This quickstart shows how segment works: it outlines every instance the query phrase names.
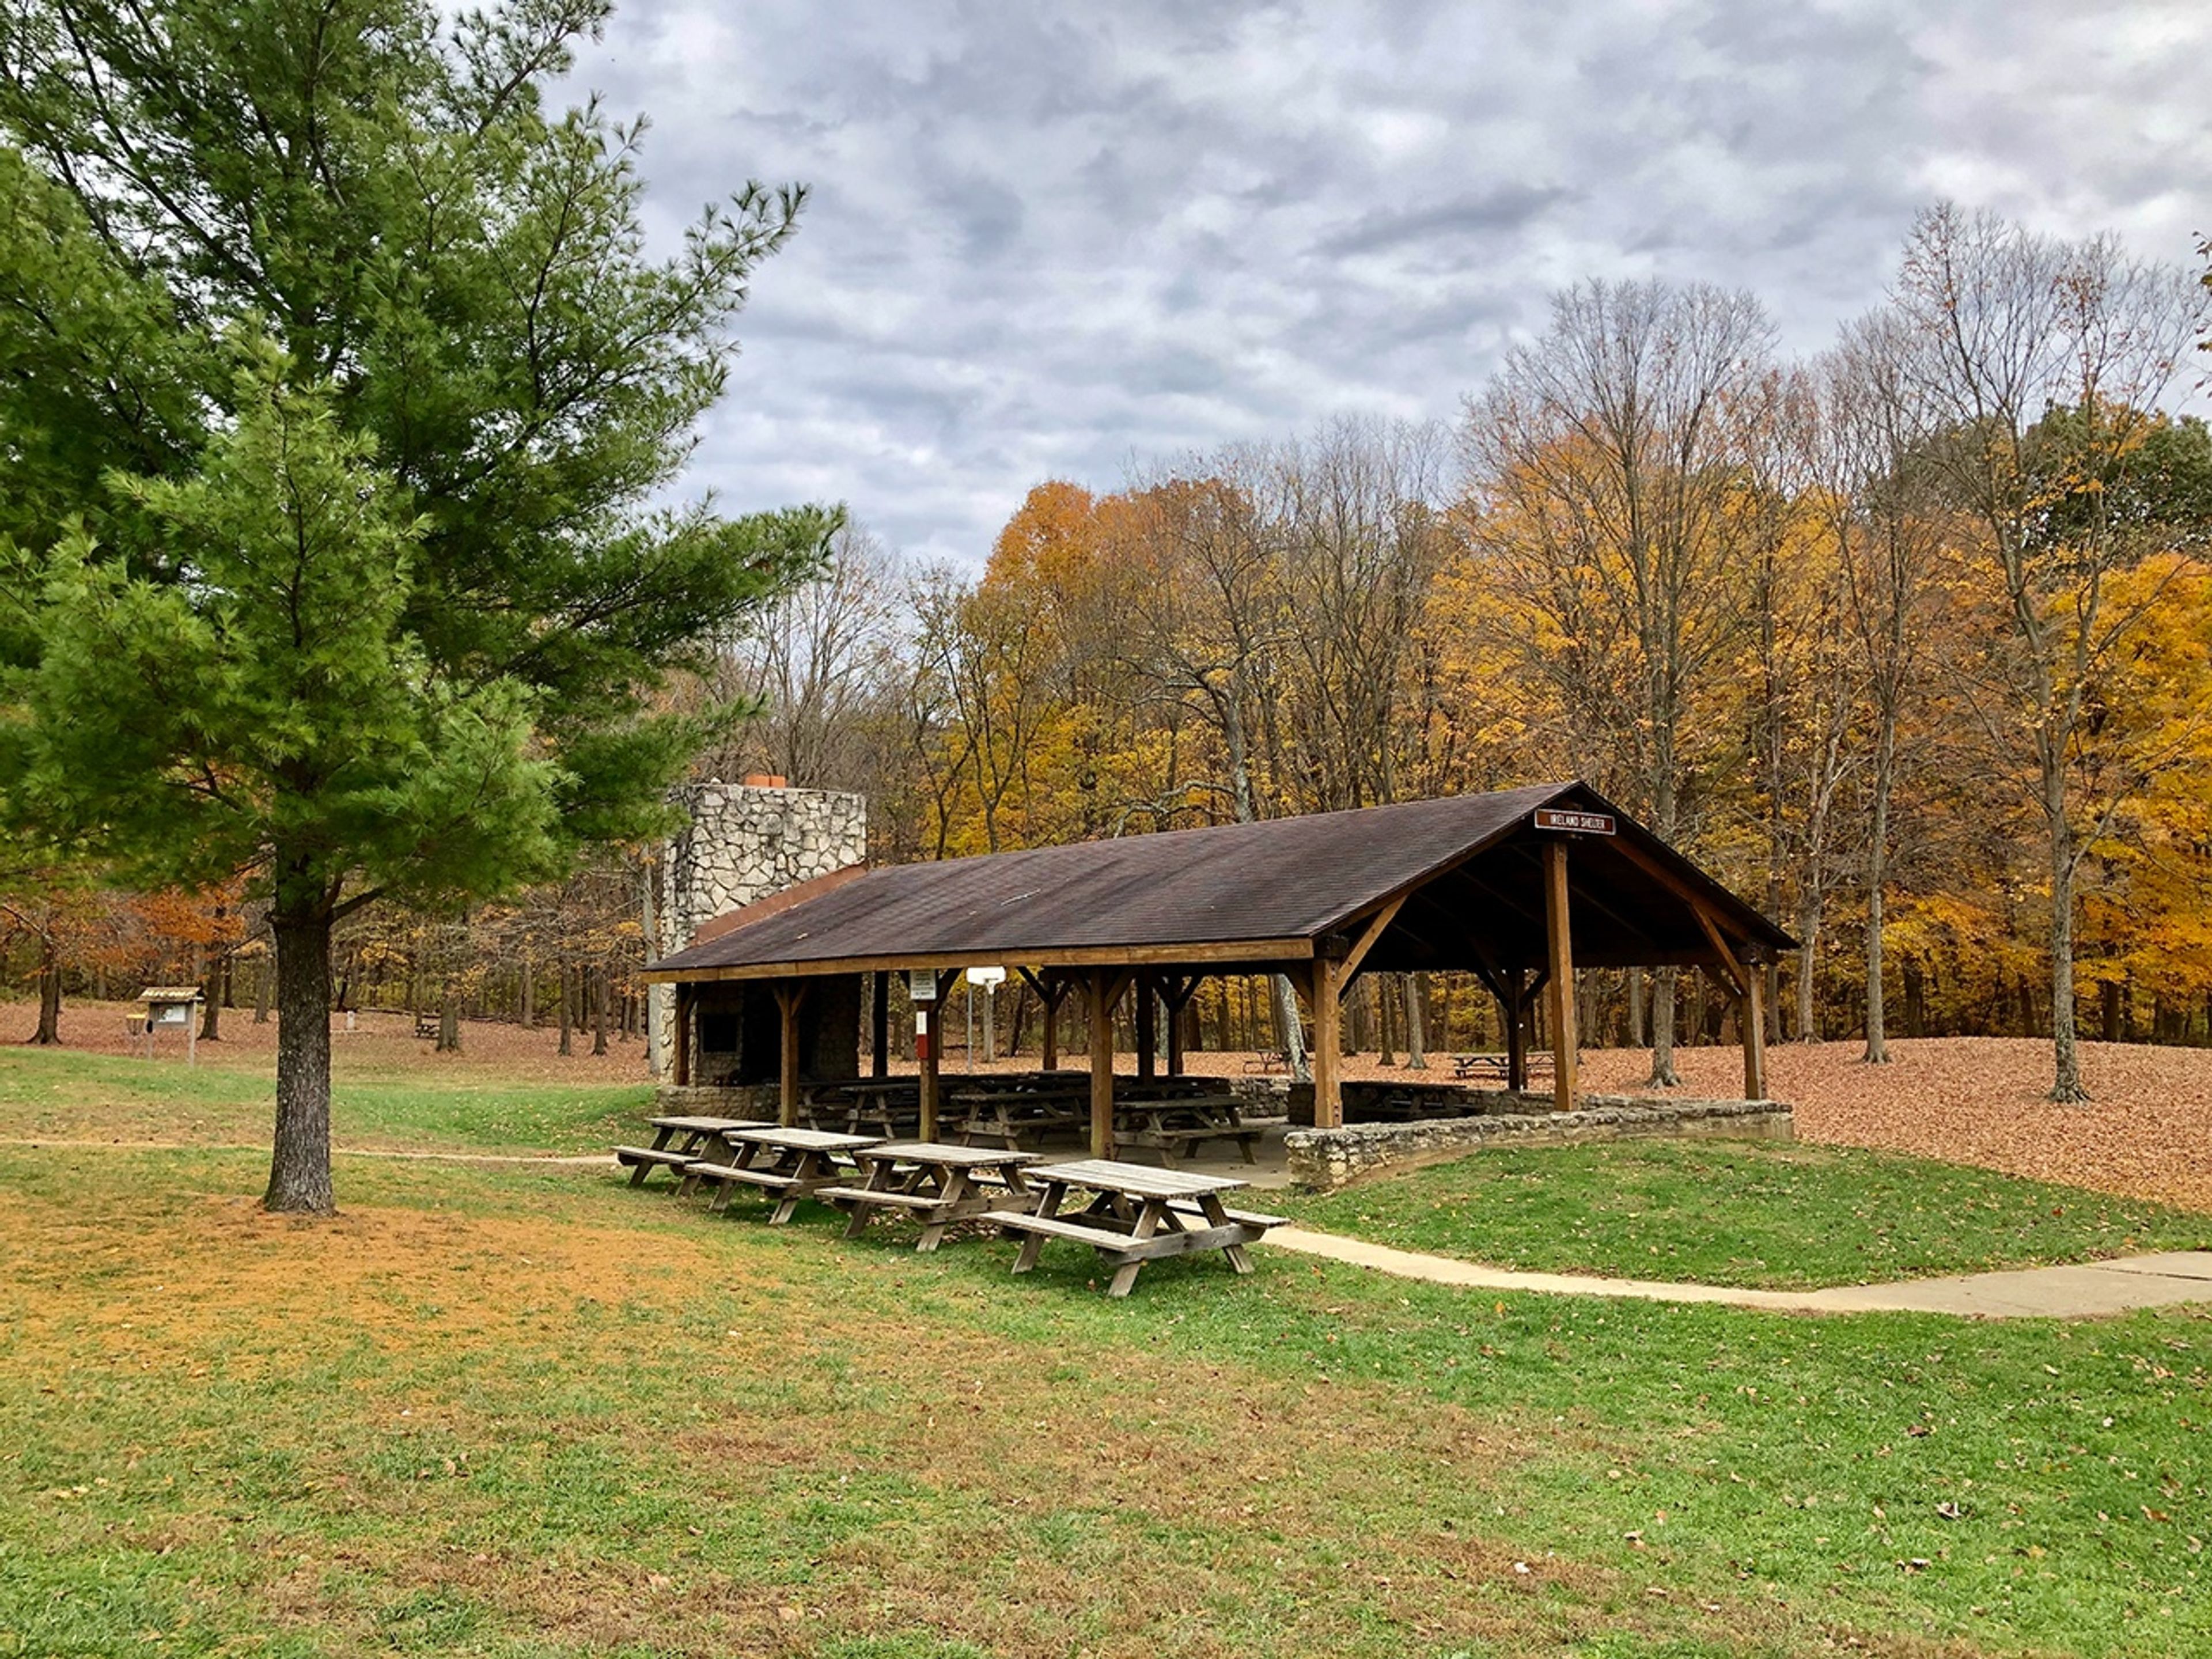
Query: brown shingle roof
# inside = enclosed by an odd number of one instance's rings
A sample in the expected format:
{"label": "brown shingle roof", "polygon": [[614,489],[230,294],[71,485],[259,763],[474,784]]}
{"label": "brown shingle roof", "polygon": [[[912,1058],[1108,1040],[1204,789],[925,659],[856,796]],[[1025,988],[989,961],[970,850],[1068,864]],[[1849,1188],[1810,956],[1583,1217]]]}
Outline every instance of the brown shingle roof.
{"label": "brown shingle roof", "polygon": [[[750,977],[776,969],[830,971],[871,966],[1124,960],[1188,946],[1192,961],[1278,960],[1311,955],[1312,941],[1338,931],[1381,903],[1530,835],[1531,813],[1553,804],[1615,810],[1580,783],[1561,783],[1255,823],[1162,833],[878,869],[752,917],[652,965],[654,979]],[[1483,934],[1492,958],[1509,964],[1527,956],[1527,921],[1517,904],[1496,898],[1496,884],[1519,882],[1526,859],[1501,860],[1482,889],[1457,882],[1448,916],[1412,904],[1379,945],[1375,966],[1474,966],[1460,939]],[[1789,947],[1788,937],[1672,850],[1621,817],[1620,833],[1699,899],[1734,936],[1766,951]],[[1589,961],[1688,959],[1705,953],[1705,941],[1679,896],[1665,894],[1675,918],[1631,930],[1609,949],[1601,914],[1576,921],[1578,954],[1586,925],[1594,929]],[[1615,905],[1646,908],[1664,888],[1613,850],[1588,840],[1589,880],[1603,879]]]}

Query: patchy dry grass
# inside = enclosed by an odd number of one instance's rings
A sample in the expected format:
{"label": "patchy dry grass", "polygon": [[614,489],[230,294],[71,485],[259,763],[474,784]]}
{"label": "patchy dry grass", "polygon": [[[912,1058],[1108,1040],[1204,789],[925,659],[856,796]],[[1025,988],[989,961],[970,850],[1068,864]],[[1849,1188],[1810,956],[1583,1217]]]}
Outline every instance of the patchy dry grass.
{"label": "patchy dry grass", "polygon": [[1127,1304],[1103,1301],[1079,1252],[1013,1281],[1007,1243],[976,1241],[917,1258],[890,1232],[848,1244],[826,1217],[769,1231],[751,1210],[715,1218],[594,1173],[347,1163],[348,1214],[325,1224],[269,1218],[240,1200],[258,1167],[246,1154],[0,1151],[0,1652],[92,1654],[801,1655],[852,1659],[998,1654],[1750,1656],[1831,1651],[2173,1653],[2212,1645],[2212,1598],[2202,1594],[2208,1320],[2170,1313],[2090,1325],[1978,1327],[1911,1316],[1802,1322],[1713,1310],[1480,1297],[1270,1255],[1243,1280],[1213,1261],[1158,1263]]}

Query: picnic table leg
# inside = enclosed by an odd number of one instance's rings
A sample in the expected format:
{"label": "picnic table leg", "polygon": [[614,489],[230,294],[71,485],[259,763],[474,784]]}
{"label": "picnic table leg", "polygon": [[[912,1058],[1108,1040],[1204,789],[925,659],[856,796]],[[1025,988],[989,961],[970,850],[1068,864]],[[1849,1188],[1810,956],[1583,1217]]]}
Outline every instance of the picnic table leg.
{"label": "picnic table leg", "polygon": [[[750,1169],[757,1162],[761,1150],[754,1142],[734,1143],[732,1149],[732,1168]],[[727,1181],[716,1183],[717,1189],[710,1200],[708,1207],[711,1213],[726,1211],[735,1183]]]}
{"label": "picnic table leg", "polygon": [[[1149,1241],[1156,1232],[1159,1220],[1168,1214],[1166,1201],[1163,1200],[1147,1200],[1132,1231],[1133,1244]],[[1128,1295],[1143,1265],[1142,1260],[1122,1260],[1116,1267],[1106,1290],[1108,1298],[1122,1298]]]}
{"label": "picnic table leg", "polygon": [[[795,1212],[802,1195],[795,1186],[785,1189],[776,1207],[769,1218],[769,1224],[778,1225],[787,1223]],[[816,1170],[823,1155],[813,1152],[801,1152],[791,1173],[795,1183],[805,1183]]]}
{"label": "picnic table leg", "polygon": [[[1231,1225],[1223,1203],[1218,1194],[1200,1194],[1198,1201],[1202,1213],[1212,1227],[1225,1227]],[[1237,1273],[1248,1275],[1253,1268],[1243,1243],[1230,1243],[1222,1250]]]}
{"label": "picnic table leg", "polygon": [[[887,1190],[892,1180],[891,1167],[890,1159],[878,1159],[871,1164],[868,1177],[864,1184],[866,1190]],[[865,1232],[871,1218],[871,1206],[863,1201],[855,1200],[844,1237],[848,1239],[860,1237]]]}
{"label": "picnic table leg", "polygon": [[936,1193],[941,1206],[936,1213],[940,1218],[926,1222],[916,1248],[918,1253],[933,1252],[939,1247],[954,1211],[969,1187],[968,1171],[956,1168],[945,1173],[942,1185]]}
{"label": "picnic table leg", "polygon": [[[1030,1271],[1034,1267],[1044,1241],[1042,1234],[1031,1233],[1025,1235],[1012,1270],[1017,1274]],[[1045,1185],[1043,1196],[1036,1213],[1048,1219],[1056,1214],[1066,1192],[1065,1184],[1048,1181]]]}

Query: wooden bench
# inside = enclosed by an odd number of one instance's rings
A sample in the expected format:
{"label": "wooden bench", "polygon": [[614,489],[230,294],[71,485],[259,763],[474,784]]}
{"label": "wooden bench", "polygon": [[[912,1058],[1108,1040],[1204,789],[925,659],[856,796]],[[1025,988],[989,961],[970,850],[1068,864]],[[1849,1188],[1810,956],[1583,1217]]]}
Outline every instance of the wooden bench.
{"label": "wooden bench", "polygon": [[[1262,1231],[1291,1224],[1288,1218],[1224,1207],[1223,1212],[1224,1218],[1237,1224]],[[1192,1219],[1205,1220],[1204,1212],[1195,1204],[1170,1203],[1170,1208],[1177,1214]]]}
{"label": "wooden bench", "polygon": [[640,1186],[654,1168],[665,1166],[679,1176],[685,1176],[690,1166],[699,1161],[694,1154],[655,1148],[619,1146],[613,1150],[617,1164],[632,1170],[629,1185]]}
{"label": "wooden bench", "polygon": [[1179,1156],[1187,1156],[1205,1141],[1217,1139],[1235,1140],[1245,1164],[1255,1164],[1255,1146],[1266,1131],[1261,1127],[1240,1124],[1175,1128],[1140,1128],[1116,1133],[1117,1145],[1124,1148],[1139,1147],[1158,1151],[1167,1165],[1173,1168]]}
{"label": "wooden bench", "polygon": [[710,1183],[715,1188],[706,1206],[711,1212],[726,1207],[732,1185],[741,1183],[760,1188],[765,1192],[783,1193],[798,1184],[798,1177],[763,1170],[695,1159],[685,1173],[678,1193],[689,1192],[696,1182]]}
{"label": "wooden bench", "polygon": [[923,1212],[941,1208],[943,1201],[938,1195],[931,1194],[912,1194],[874,1190],[860,1186],[843,1185],[817,1188],[812,1195],[820,1200],[834,1203],[860,1203],[869,1206],[885,1206]]}
{"label": "wooden bench", "polygon": [[[1101,1250],[1125,1255],[1152,1241],[1134,1242],[1129,1233],[1055,1217],[1045,1217],[1016,1212],[991,1212],[981,1218],[1008,1231],[1091,1244]],[[1155,1236],[1162,1241],[1188,1237],[1178,1231]]]}
{"label": "wooden bench", "polygon": [[433,1012],[417,1012],[414,1021],[414,1035],[417,1040],[434,1040],[439,1037],[441,1018],[440,1014]]}

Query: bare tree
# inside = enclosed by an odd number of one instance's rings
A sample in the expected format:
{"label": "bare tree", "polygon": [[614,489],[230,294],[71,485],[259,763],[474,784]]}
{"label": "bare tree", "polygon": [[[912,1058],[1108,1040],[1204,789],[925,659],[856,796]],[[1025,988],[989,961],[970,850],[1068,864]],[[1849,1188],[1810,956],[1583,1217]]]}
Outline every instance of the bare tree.
{"label": "bare tree", "polygon": [[2153,586],[2121,590],[2114,579],[2162,545],[2161,527],[2126,509],[2132,469],[2155,432],[2201,322],[2201,293],[2182,270],[2129,259],[2110,238],[2071,243],[2034,234],[1997,216],[1941,207],[1923,215],[1909,238],[1892,298],[1904,351],[1896,391],[1950,501],[1972,530],[1961,550],[1964,571],[2003,620],[1984,650],[1965,659],[1966,690],[1994,750],[2021,763],[2006,770],[2022,787],[2045,830],[2054,1069],[2052,1101],[2086,1101],[2076,1044],[2074,969],[2077,874],[2089,849],[2160,761],[2154,755],[2094,771],[2083,763],[2103,713],[2099,691],[2160,595]]}
{"label": "bare tree", "polygon": [[1900,734],[1905,717],[1920,696],[1940,587],[1942,509],[1922,453],[1924,436],[1901,382],[1904,346],[1895,315],[1878,313],[1851,326],[1822,364],[1817,499],[1836,545],[1860,691],[1872,729],[1862,758],[1859,881],[1864,895],[1864,1061],[1878,1065],[1888,1062],[1884,988],[1886,915],[1900,769]]}
{"label": "bare tree", "polygon": [[706,770],[727,778],[756,770],[782,775],[809,787],[866,787],[876,781],[887,709],[896,697],[908,614],[906,573],[898,556],[867,529],[849,521],[832,539],[827,568],[818,579],[789,591],[750,619],[745,633],[723,644],[714,687],[719,697],[750,699],[759,704],[759,714],[739,729],[727,749],[705,761]]}
{"label": "bare tree", "polygon": [[[1746,569],[1779,530],[1765,477],[1772,454],[1772,325],[1751,295],[1701,286],[1589,283],[1554,296],[1551,325],[1540,340],[1511,351],[1488,392],[1468,406],[1462,432],[1477,547],[1515,615],[1498,619],[1502,645],[1550,686],[1567,712],[1575,753],[1595,759],[1591,773],[1638,805],[1656,832],[1672,842],[1696,830],[1702,805],[1700,769],[1716,759],[1705,748],[1718,734],[1692,723],[1709,679],[1723,671],[1744,637]],[[1654,975],[1651,1085],[1674,1086],[1674,971]]]}
{"label": "bare tree", "polygon": [[[1247,450],[1190,465],[1189,476],[1158,477],[1138,494],[1142,511],[1130,521],[1145,578],[1132,587],[1132,627],[1127,660],[1152,696],[1193,710],[1218,739],[1218,775],[1178,778],[1176,784],[1214,793],[1237,823],[1261,818],[1267,799],[1257,784],[1259,728],[1265,721],[1274,681],[1276,659],[1290,638],[1290,604],[1266,498],[1276,480],[1260,453]],[[1285,975],[1271,976],[1273,1000],[1285,1060],[1295,1079],[1310,1080],[1295,992]]]}

